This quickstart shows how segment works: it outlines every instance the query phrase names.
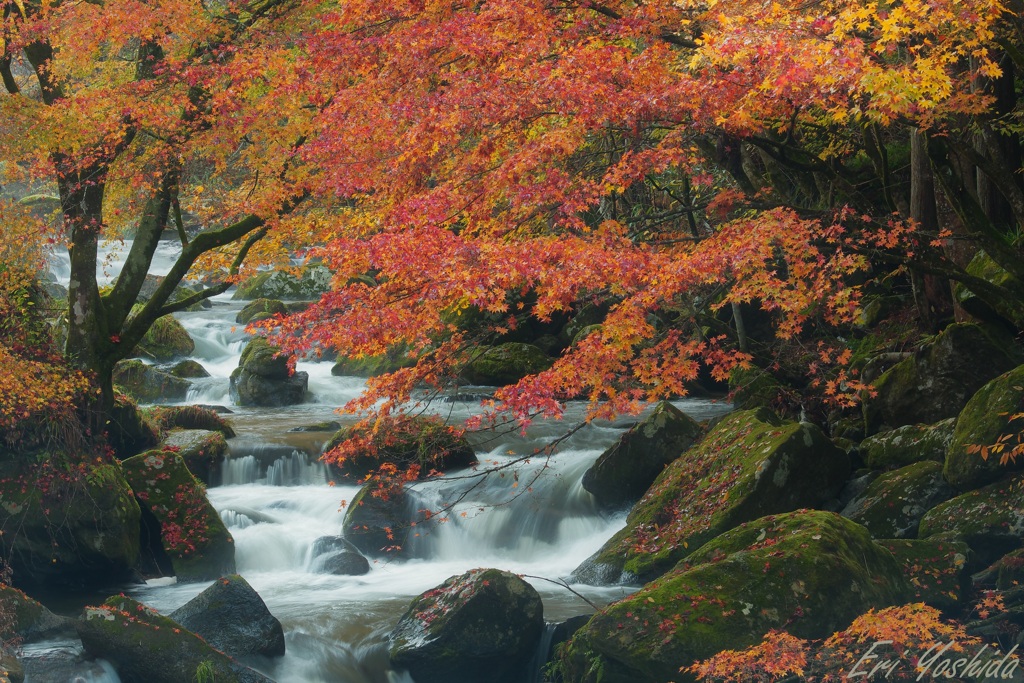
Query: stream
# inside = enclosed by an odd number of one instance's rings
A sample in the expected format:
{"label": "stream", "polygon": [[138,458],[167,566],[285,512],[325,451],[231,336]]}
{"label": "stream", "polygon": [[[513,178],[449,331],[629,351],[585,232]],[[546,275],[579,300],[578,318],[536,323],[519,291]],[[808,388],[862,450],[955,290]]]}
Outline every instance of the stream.
{"label": "stream", "polygon": [[[513,472],[458,479],[473,472],[451,472],[447,477],[413,486],[420,507],[433,509],[472,488],[443,523],[421,528],[412,543],[412,559],[371,562],[371,572],[363,576],[339,576],[317,573],[309,551],[317,537],[341,534],[345,503],[354,497],[359,487],[328,484],[324,466],[318,460],[319,449],[331,432],[288,432],[293,428],[329,420],[352,422],[356,419],[334,411],[361,392],[364,379],[330,375],[331,362],[298,362],[298,369],[310,373],[308,402],[285,408],[239,407],[229,399],[228,380],[248,336],[234,318],[245,302],[232,301],[229,293],[215,298],[211,309],[175,314],[195,340],[194,358],[212,375],[197,382],[186,403],[223,405],[233,412],[226,416],[238,435],[229,441],[230,453],[221,473],[221,485],[209,487],[208,496],[235,538],[237,570],[258,592],[285,629],[287,653],[282,658],[246,661],[280,683],[410,683],[409,675],[389,669],[386,638],[413,597],[455,575],[477,567],[496,567],[523,575],[542,595],[545,619],[550,625],[594,609],[572,590],[599,606],[626,595],[631,588],[556,585],[625,524],[625,515],[601,515],[579,480],[597,457],[636,419],[588,425],[567,438],[553,456],[532,458]],[[538,420],[525,433],[471,435],[480,462],[501,464],[517,456],[533,453],[564,433],[583,417],[584,404],[570,403],[563,421]],[[172,577],[124,587],[123,591],[162,612],[173,611],[207,587],[209,583],[177,584]],[[727,412],[728,404],[701,399],[682,399],[674,404],[699,421]],[[476,403],[434,401],[425,409],[459,423],[480,409]],[[108,683],[120,680],[108,664],[82,665],[73,681]],[[69,639],[26,646],[28,659],[81,648]],[[108,245],[101,273],[111,282],[130,243]],[[177,253],[174,243],[161,243],[151,273],[166,273]],[[55,259],[53,273],[66,283],[66,257]],[[41,676],[30,676],[29,683],[57,683]]]}

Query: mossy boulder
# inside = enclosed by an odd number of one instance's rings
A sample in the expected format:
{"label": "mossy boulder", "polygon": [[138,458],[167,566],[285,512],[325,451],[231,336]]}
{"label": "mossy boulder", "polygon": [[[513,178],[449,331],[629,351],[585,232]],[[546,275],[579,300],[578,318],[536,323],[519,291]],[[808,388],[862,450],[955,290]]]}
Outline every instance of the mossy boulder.
{"label": "mossy boulder", "polygon": [[1013,552],[1009,553],[998,560],[995,564],[997,575],[996,585],[997,589],[1005,591],[1022,586],[1024,586],[1024,548]]}
{"label": "mossy boulder", "polygon": [[341,428],[323,447],[323,453],[328,453],[350,438],[365,439],[364,446],[341,459],[331,458],[334,475],[342,479],[352,481],[360,481],[386,464],[395,466],[402,470],[412,467],[418,468],[418,478],[425,479],[432,473],[467,467],[476,462],[474,450],[466,439],[439,419],[426,416],[415,416],[390,423],[375,430],[364,426],[353,426]]}
{"label": "mossy boulder", "polygon": [[194,341],[181,323],[171,315],[165,315],[155,321],[135,348],[135,353],[145,358],[159,362],[165,362],[191,355],[196,347]]}
{"label": "mossy boulder", "polygon": [[286,306],[282,301],[274,299],[259,298],[250,302],[243,307],[236,316],[235,321],[239,324],[247,324],[264,320],[271,318],[277,315],[286,315],[288,311]]}
{"label": "mossy boulder", "polygon": [[761,407],[771,407],[777,404],[785,390],[783,386],[770,372],[755,366],[748,368],[736,367],[730,375],[728,384],[729,394],[736,409],[741,410],[755,409]]}
{"label": "mossy boulder", "polygon": [[600,456],[591,468],[586,471],[582,479],[582,487],[592,494],[600,507],[607,509],[623,508],[633,504],[643,495],[665,467],[677,458],[699,438],[702,429],[695,421],[667,402],[661,402],[650,415],[624,434]]}
{"label": "mossy boulder", "polygon": [[843,516],[865,526],[875,538],[915,538],[922,517],[935,506],[953,497],[956,493],[942,478],[942,466],[937,462],[923,461],[881,475],[872,482],[863,493],[852,500],[841,512]]}
{"label": "mossy boulder", "polygon": [[909,584],[911,600],[924,603],[944,611],[953,612],[961,607],[969,594],[970,584],[969,558],[971,551],[965,543],[915,539],[888,539],[878,541],[879,545],[889,550],[901,566]]}
{"label": "mossy boulder", "polygon": [[0,549],[12,568],[15,585],[27,588],[42,586],[52,589],[79,589],[109,585],[129,580],[139,556],[140,510],[120,464],[72,463],[58,454],[40,454],[35,462],[6,461],[0,465]]}
{"label": "mossy boulder", "polygon": [[289,372],[287,355],[279,355],[281,351],[262,338],[258,337],[251,340],[242,352],[238,367],[231,373],[229,389],[233,400],[244,406],[268,406],[272,407],[298,404],[304,401],[308,386],[308,372]]}
{"label": "mossy boulder", "polygon": [[393,372],[403,368],[410,367],[415,363],[415,359],[409,356],[407,349],[403,344],[390,348],[387,353],[374,356],[350,357],[341,358],[331,367],[331,375],[336,376],[349,376],[369,378]]}
{"label": "mossy boulder", "polygon": [[118,459],[124,459],[156,445],[158,441],[158,437],[155,427],[144,416],[133,401],[125,396],[117,395],[107,425],[107,440]]}
{"label": "mossy boulder", "polygon": [[384,558],[389,559],[410,557],[411,551],[410,545],[413,525],[424,521],[415,501],[404,488],[399,487],[383,490],[371,483],[363,486],[348,504],[343,524],[344,539],[348,541],[364,555],[373,558]]}
{"label": "mossy boulder", "polygon": [[947,450],[952,439],[956,418],[949,418],[931,425],[917,424],[904,426],[869,437],[862,441],[858,449],[868,467],[875,469],[893,469],[927,460],[944,463]]}
{"label": "mossy boulder", "polygon": [[629,514],[626,527],[610,539],[604,546],[573,573],[579,581],[592,584],[646,582],[660,575],[708,541],[741,523],[763,516],[827,503],[840,491],[850,471],[849,458],[814,425],[782,420],[765,408],[728,414],[700,442],[667,467]]}
{"label": "mossy boulder", "polygon": [[123,464],[126,476],[140,502],[160,522],[162,546],[170,560],[179,582],[212,580],[235,571],[234,549],[233,540],[218,514],[206,497],[204,489],[191,473],[182,458],[170,451],[152,450],[125,460]]}
{"label": "mossy boulder", "polygon": [[160,444],[160,449],[174,451],[182,459],[192,474],[201,482],[206,485],[210,485],[212,472],[222,463],[228,450],[228,445],[222,432],[199,429],[173,429]]}
{"label": "mossy boulder", "polygon": [[[13,634],[21,638],[24,644],[72,634],[75,630],[73,620],[55,614],[41,604],[16,588],[0,583],[0,611],[13,617]],[[4,639],[9,639],[12,633],[2,633]]]}
{"label": "mossy boulder", "polygon": [[394,666],[408,671],[418,683],[514,683],[527,679],[526,667],[535,651],[544,628],[542,602],[535,589],[516,575],[497,569],[476,569],[449,579],[439,586],[415,598],[389,637],[389,655]]}
{"label": "mossy boulder", "polygon": [[919,537],[926,538],[941,534],[966,542],[975,553],[983,565],[989,564],[999,557],[1024,545],[1024,475],[1015,475],[985,487],[962,494],[934,508],[925,515],[920,524]]}
{"label": "mossy boulder", "polygon": [[695,681],[693,676],[679,669],[727,649],[738,649],[755,644],[771,629],[783,629],[801,638],[823,638],[849,625],[853,619],[870,609],[904,602],[909,590],[898,563],[890,552],[872,541],[866,529],[834,513],[804,510],[748,522],[707,543],[666,575],[598,613],[566,644],[556,665],[566,683],[654,683]]}
{"label": "mossy boulder", "polygon": [[1007,452],[1017,444],[1024,429],[1024,419],[1012,420],[1013,416],[1024,413],[1024,365],[993,380],[977,391],[960,414],[947,453],[943,472],[948,482],[961,491],[973,489],[996,481],[1008,472],[1024,469],[1024,456],[1000,465],[1000,454],[994,452],[983,458],[980,453],[968,451],[971,446],[989,446],[1003,442]]}
{"label": "mossy boulder", "polygon": [[218,578],[207,589],[168,616],[183,627],[202,637],[209,645],[233,657],[239,657],[256,654],[271,657],[280,656],[285,653],[285,643],[282,625],[278,619],[272,615],[260,596],[242,576],[235,574]]}
{"label": "mossy boulder", "polygon": [[908,424],[931,423],[957,416],[977,390],[996,377],[1018,366],[1024,359],[1009,339],[1005,338],[996,330],[973,324],[956,324],[950,326],[912,356],[898,363],[872,383],[876,396],[864,399],[863,411],[867,433],[871,434]]}
{"label": "mossy boulder", "polygon": [[190,430],[206,430],[219,432],[226,438],[231,438],[235,436],[235,432],[231,426],[214,408],[200,405],[189,405],[185,406],[162,406],[151,409],[152,419],[163,433],[176,428]]}
{"label": "mossy boulder", "polygon": [[198,362],[190,359],[185,359],[166,367],[165,372],[175,377],[186,379],[194,379],[210,377],[210,373]]}
{"label": "mossy boulder", "polygon": [[1024,285],[1019,280],[997,264],[985,251],[981,250],[976,254],[967,267],[968,274],[982,279],[990,283],[1007,289],[1015,296],[999,301],[986,301],[975,295],[968,286],[957,283],[953,289],[954,298],[965,311],[980,320],[1000,323],[1005,320],[1019,328],[1024,326],[1024,308],[1013,302],[1024,300]]}
{"label": "mossy boulder", "polygon": [[332,274],[326,267],[318,265],[304,267],[299,276],[283,271],[267,271],[257,274],[238,286],[232,298],[243,300],[267,299],[276,300],[309,300],[318,299],[322,294],[330,289]]}
{"label": "mossy boulder", "polygon": [[191,386],[189,381],[173,376],[138,359],[120,361],[114,366],[113,377],[114,384],[134,400],[145,403],[155,403],[163,400],[172,401],[185,399]]}
{"label": "mossy boulder", "polygon": [[516,383],[523,378],[547,370],[553,364],[554,360],[537,347],[531,344],[516,342],[510,342],[488,348],[474,358],[462,372],[466,380],[474,384],[493,386],[504,386]]}
{"label": "mossy boulder", "polygon": [[193,681],[215,681],[219,683],[273,683],[268,678],[234,661],[173,620],[128,597],[116,595],[97,607],[87,607],[77,625],[78,633],[86,653],[92,657],[105,659],[111,663],[123,683],[185,683]]}

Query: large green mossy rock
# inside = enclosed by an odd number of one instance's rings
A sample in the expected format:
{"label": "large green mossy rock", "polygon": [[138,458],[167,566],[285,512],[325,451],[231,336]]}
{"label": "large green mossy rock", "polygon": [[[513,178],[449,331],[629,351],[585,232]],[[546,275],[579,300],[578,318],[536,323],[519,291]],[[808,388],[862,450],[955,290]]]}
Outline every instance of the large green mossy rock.
{"label": "large green mossy rock", "polygon": [[598,613],[566,644],[556,665],[566,683],[682,683],[695,680],[691,674],[680,673],[680,669],[726,649],[738,649],[755,644],[771,629],[782,629],[802,638],[822,638],[842,629],[867,610],[902,603],[910,593],[898,563],[890,552],[872,541],[866,529],[834,513],[804,510],[751,521],[709,542],[666,575]]}
{"label": "large green mossy rock", "polygon": [[409,356],[407,349],[403,344],[391,348],[387,353],[374,356],[352,357],[340,358],[331,369],[332,376],[349,376],[369,378],[393,372],[403,368],[410,367],[416,363],[415,359]]}
{"label": "large green mossy rock", "polygon": [[[0,584],[0,613],[11,615],[13,634],[21,638],[23,643],[28,643],[73,634],[75,629],[73,620],[55,614],[38,602],[30,598],[21,591],[5,584]],[[12,633],[1,633],[4,639],[10,639]]]}
{"label": "large green mossy rock", "polygon": [[554,360],[533,344],[510,342],[489,348],[473,359],[463,371],[464,379],[474,384],[493,386],[504,386],[514,384],[526,376],[536,374],[550,368]]}
{"label": "large green mossy rock", "polygon": [[25,587],[45,586],[50,589],[77,589],[115,584],[130,579],[139,556],[140,510],[120,464],[74,464],[63,462],[59,455],[42,454],[38,463],[10,461],[0,464],[0,546],[13,571],[14,584]]}
{"label": "large green mossy rock", "polygon": [[282,301],[274,299],[258,298],[245,305],[236,316],[236,323],[241,324],[248,324],[253,322],[257,322],[271,318],[277,315],[286,315],[288,311],[286,306]]}
{"label": "large green mossy rock", "polygon": [[119,361],[114,367],[113,376],[113,383],[134,400],[144,403],[152,403],[160,401],[173,401],[185,399],[191,386],[190,382],[162,371],[137,359]]}
{"label": "large green mossy rock", "polygon": [[934,508],[925,515],[920,524],[919,537],[926,538],[942,534],[946,538],[961,540],[967,543],[983,565],[989,564],[1008,552],[1024,545],[1024,475],[1015,475],[980,489],[962,494]]}
{"label": "large green mossy rock", "polygon": [[158,436],[155,428],[143,415],[133,401],[124,396],[118,395],[115,399],[106,428],[108,441],[116,456],[120,459],[124,459],[156,445],[158,441]]}
{"label": "large green mossy rock", "polygon": [[381,428],[375,432],[364,426],[342,427],[323,447],[323,452],[327,453],[349,439],[368,437],[364,447],[347,455],[344,459],[331,458],[334,476],[350,481],[360,481],[384,465],[395,465],[401,472],[413,467],[418,468],[418,478],[425,479],[433,473],[468,467],[476,462],[475,452],[466,438],[438,419],[425,416],[416,416]]}
{"label": "large green mossy rock", "polygon": [[1024,430],[1024,419],[1010,421],[1013,416],[1024,413],[1024,366],[1020,366],[983,386],[971,399],[960,414],[948,449],[943,472],[950,484],[962,491],[973,489],[994,482],[1010,471],[1024,469],[1024,456],[1000,465],[1000,454],[993,452],[984,459],[980,453],[968,451],[970,446],[991,446],[1003,441],[1007,452],[1018,443],[1019,436]]}
{"label": "large green mossy rock", "polygon": [[667,467],[629,514],[626,527],[610,539],[604,546],[573,573],[579,582],[595,584],[646,582],[660,575],[708,541],[745,521],[804,507],[817,507],[831,500],[841,488],[850,471],[849,458],[814,425],[782,420],[765,408],[728,414],[696,445]]}
{"label": "large green mossy rock", "polygon": [[730,396],[736,409],[741,410],[755,409],[761,407],[770,407],[778,403],[784,388],[770,372],[755,366],[748,368],[737,367],[730,373],[728,387]]}
{"label": "large green mossy rock", "polygon": [[165,315],[156,320],[136,347],[135,353],[145,358],[159,362],[165,362],[191,355],[196,347],[194,341],[180,322],[171,315]]}
{"label": "large green mossy rock", "polygon": [[858,449],[868,467],[875,469],[893,469],[928,460],[941,463],[945,461],[946,452],[952,440],[956,418],[949,418],[931,425],[916,424],[908,425],[878,434],[863,440]]}
{"label": "large green mossy rock", "polygon": [[239,664],[169,618],[128,597],[116,595],[97,607],[87,607],[77,625],[78,633],[86,653],[92,657],[106,659],[114,667],[123,683],[188,683],[202,681],[221,683],[273,683],[267,677]]}
{"label": "large green mossy rock", "polygon": [[244,300],[256,299],[293,300],[309,300],[318,299],[322,294],[330,289],[332,274],[326,267],[317,265],[304,268],[298,277],[284,271],[268,271],[257,274],[239,286],[232,298]]}
{"label": "large green mossy rock", "polygon": [[231,438],[236,435],[230,424],[216,412],[213,409],[197,405],[189,405],[185,406],[162,406],[151,409],[152,420],[163,433],[178,428],[189,430],[206,430],[219,432],[226,438]]}
{"label": "large green mossy rock", "polygon": [[206,485],[210,485],[212,472],[222,463],[228,450],[228,445],[222,432],[199,429],[173,429],[160,444],[160,449],[174,451],[183,460],[191,473],[201,482]]}
{"label": "large green mossy rock", "polygon": [[965,543],[932,540],[904,539],[887,539],[878,541],[880,545],[892,552],[908,580],[911,599],[948,612],[954,612],[964,604],[970,590],[970,549]]}
{"label": "large green mossy rock", "polygon": [[582,478],[582,487],[592,494],[599,506],[605,509],[623,508],[633,504],[642,496],[662,471],[698,439],[702,430],[695,421],[667,402],[661,402],[650,415],[620,437],[617,442],[604,452]]}
{"label": "large green mossy rock", "polygon": [[179,582],[212,580],[235,571],[234,549],[233,540],[217,512],[209,502],[202,486],[191,473],[182,458],[170,451],[154,450],[126,459],[123,463],[126,476],[140,501],[160,522],[163,548],[170,560]]}
{"label": "large green mossy rock", "polygon": [[230,375],[229,390],[233,400],[243,406],[254,406],[275,407],[298,404],[304,402],[308,384],[308,372],[290,372],[288,366],[288,356],[280,355],[280,350],[272,345],[264,338],[256,337],[247,344],[240,357],[239,365]]}
{"label": "large green mossy rock", "polygon": [[949,327],[913,355],[889,369],[873,382],[874,397],[864,399],[863,410],[867,433],[871,434],[908,424],[931,423],[957,416],[977,390],[996,377],[1018,366],[1024,359],[1011,340],[1004,338],[995,330],[972,324],[956,324]]}
{"label": "large green mossy rock", "polygon": [[542,602],[536,590],[516,575],[498,569],[476,569],[449,579],[439,586],[415,598],[389,637],[389,655],[394,666],[408,671],[417,683],[516,683],[528,679],[527,666],[538,645],[544,627]]}
{"label": "large green mossy rock", "polygon": [[875,538],[915,538],[922,517],[935,506],[953,497],[956,492],[943,480],[941,464],[931,461],[923,461],[882,475],[875,479],[862,494],[853,499],[842,511],[842,515],[866,527]]}
{"label": "large green mossy rock", "polygon": [[978,251],[967,267],[968,274],[982,279],[990,283],[1007,289],[1014,295],[998,302],[987,302],[975,295],[968,286],[958,283],[954,285],[953,292],[954,298],[964,310],[980,320],[996,322],[1008,321],[1019,328],[1024,326],[1024,307],[1014,303],[1024,300],[1024,284],[997,264],[985,251]]}

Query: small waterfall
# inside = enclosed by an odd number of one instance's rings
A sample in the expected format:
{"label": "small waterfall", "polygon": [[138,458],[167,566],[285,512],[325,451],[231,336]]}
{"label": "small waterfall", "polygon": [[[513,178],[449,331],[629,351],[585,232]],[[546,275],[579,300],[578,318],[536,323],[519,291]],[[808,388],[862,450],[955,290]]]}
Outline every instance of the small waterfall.
{"label": "small waterfall", "polygon": [[288,445],[232,439],[229,443],[229,457],[221,464],[222,486],[262,483],[273,486],[299,486],[323,484],[327,482],[327,466],[317,457]]}
{"label": "small waterfall", "polygon": [[247,456],[227,458],[221,465],[222,471],[221,481],[223,486],[249,484],[255,483],[259,479],[260,469],[259,462],[252,454]]}
{"label": "small waterfall", "polygon": [[327,479],[326,465],[317,459],[311,460],[310,456],[304,452],[296,450],[289,456],[277,460],[268,468],[266,478],[268,484],[276,486],[308,485],[326,483]]}
{"label": "small waterfall", "polygon": [[528,675],[527,683],[545,683],[546,679],[544,669],[548,661],[553,640],[558,624],[551,622],[545,622],[545,629],[542,634],[533,657],[527,667]]}

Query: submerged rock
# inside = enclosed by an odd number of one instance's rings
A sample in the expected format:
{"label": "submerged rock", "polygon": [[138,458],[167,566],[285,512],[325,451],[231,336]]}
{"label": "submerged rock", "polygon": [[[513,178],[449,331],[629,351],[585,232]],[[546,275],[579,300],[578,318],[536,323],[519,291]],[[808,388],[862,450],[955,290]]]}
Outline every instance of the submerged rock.
{"label": "submerged rock", "polygon": [[1000,376],[979,389],[960,413],[947,453],[943,473],[947,481],[959,490],[964,491],[980,487],[998,480],[1008,472],[1024,469],[1024,456],[1001,465],[1001,453],[991,452],[985,459],[979,452],[969,452],[970,446],[987,447],[1002,443],[1007,452],[1015,446],[1024,431],[1024,419],[1010,421],[1013,416],[1024,413],[1024,365]]}
{"label": "submerged rock", "polygon": [[864,525],[875,538],[916,538],[921,518],[935,506],[953,497],[956,492],[942,479],[941,465],[931,461],[925,461],[883,474],[874,480],[863,493],[850,502],[841,512],[843,516]]}
{"label": "submerged rock", "polygon": [[639,499],[664,469],[696,441],[702,430],[696,422],[667,402],[661,402],[648,417],[621,436],[617,442],[604,452],[582,478],[582,487],[593,495],[599,506],[608,509],[622,508],[631,505]]}
{"label": "submerged rock", "polygon": [[595,584],[646,582],[660,575],[708,541],[743,522],[769,514],[822,505],[833,498],[841,489],[850,470],[849,457],[812,424],[784,421],[764,408],[728,414],[699,443],[667,467],[629,514],[626,527],[607,541],[601,549],[573,572],[580,582]]}
{"label": "submerged rock", "polygon": [[542,602],[535,589],[516,575],[496,569],[476,569],[449,579],[439,586],[415,598],[389,637],[389,653],[394,666],[407,670],[417,683],[515,683],[526,678],[525,668],[535,651],[544,627]]}
{"label": "submerged rock", "polygon": [[783,629],[801,638],[823,638],[849,625],[852,620],[869,609],[898,604],[906,599],[909,588],[892,553],[872,541],[866,529],[834,513],[804,510],[750,521],[710,541],[669,573],[598,613],[569,641],[556,665],[565,683],[658,683],[693,680],[680,669],[726,649],[740,649],[758,642],[769,629]]}
{"label": "submerged rock", "polygon": [[263,600],[243,577],[236,574],[218,578],[210,587],[168,616],[183,627],[202,637],[209,645],[233,657],[255,654],[273,657],[285,654],[285,642],[282,626],[279,620],[271,614]]}
{"label": "submerged rock", "polygon": [[234,549],[233,540],[217,512],[207,499],[203,487],[190,472],[181,457],[171,451],[153,450],[125,460],[123,464],[126,476],[139,500],[159,521],[163,548],[170,560],[179,582],[212,580],[235,571]]}
{"label": "submerged rock", "polygon": [[93,657],[105,659],[112,663],[123,683],[186,683],[194,681],[215,681],[219,683],[274,683],[267,677],[237,663],[170,618],[161,615],[133,599],[116,595],[97,607],[87,607],[77,625],[78,633],[86,652]]}

